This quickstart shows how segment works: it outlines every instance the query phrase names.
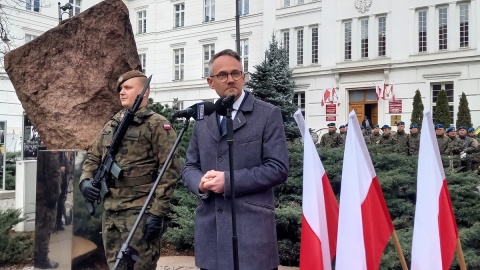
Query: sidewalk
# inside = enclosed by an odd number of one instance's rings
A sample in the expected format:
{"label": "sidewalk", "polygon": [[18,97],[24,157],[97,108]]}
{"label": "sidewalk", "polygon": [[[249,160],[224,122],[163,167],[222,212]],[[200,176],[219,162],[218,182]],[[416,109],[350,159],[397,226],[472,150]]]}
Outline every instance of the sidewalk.
{"label": "sidewalk", "polygon": [[[181,270],[179,269],[186,270],[197,270],[200,268],[195,267],[195,261],[194,257],[186,256],[175,256],[171,257],[161,257],[157,264],[157,266],[156,270]],[[279,266],[278,270],[297,270],[300,268],[296,267],[293,267]]]}

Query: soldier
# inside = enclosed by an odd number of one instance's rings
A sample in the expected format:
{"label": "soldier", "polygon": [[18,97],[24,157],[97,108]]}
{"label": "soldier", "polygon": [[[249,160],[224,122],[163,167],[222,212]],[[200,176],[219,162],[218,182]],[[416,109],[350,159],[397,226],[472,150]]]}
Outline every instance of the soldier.
{"label": "soldier", "polygon": [[477,150],[478,152],[479,148],[479,141],[477,137],[475,135],[475,129],[472,127],[468,129],[468,135],[473,141],[473,145]]}
{"label": "soldier", "polygon": [[377,125],[377,124],[373,126],[373,130],[369,137],[369,142],[372,144],[378,144],[380,140],[381,137],[379,125]]}
{"label": "soldier", "polygon": [[405,129],[405,122],[401,121],[397,123],[397,132],[391,135],[396,141],[396,149],[398,153],[408,155],[408,150],[409,152],[408,145],[408,134],[406,134]]}
{"label": "soldier", "polygon": [[384,145],[392,145],[392,146],[396,144],[396,140],[395,139],[392,135],[390,131],[391,131],[391,127],[389,125],[386,125],[382,126],[382,135],[380,139],[379,144]]}
{"label": "soldier", "polygon": [[463,143],[457,136],[456,132],[455,127],[449,127],[446,131],[448,141],[446,153],[451,160],[450,165],[449,163],[450,169],[457,168],[459,168],[461,164],[460,161],[460,156],[463,151],[464,147],[463,148]]}
{"label": "soldier", "polygon": [[58,268],[59,264],[57,262],[51,261],[48,257],[50,236],[55,227],[57,201],[60,194],[61,173],[60,170],[59,154],[55,151],[38,151],[37,174],[36,204],[35,227],[34,256],[34,267],[42,269],[49,269]]}
{"label": "soldier", "polygon": [[463,150],[460,155],[461,155],[462,162],[461,162],[463,167],[468,169],[468,171],[471,167],[471,166],[473,155],[476,151],[477,148],[474,145],[473,139],[468,136],[467,135],[467,130],[466,126],[460,126],[458,129],[458,135],[457,137],[461,140],[463,148]]}
{"label": "soldier", "polygon": [[366,129],[364,126],[361,126],[361,129],[364,140],[367,145],[370,144],[370,139]]}
{"label": "soldier", "polygon": [[341,125],[339,128],[339,132],[341,136],[342,135],[346,133],[346,130],[345,125]]}
{"label": "soldier", "polygon": [[340,134],[336,132],[336,130],[335,123],[330,123],[326,126],[328,126],[328,133],[322,135],[320,145],[322,147],[331,148],[335,148],[343,145],[344,142]]}
{"label": "soldier", "polygon": [[418,125],[416,124],[411,124],[410,127],[410,133],[408,136],[408,143],[407,141],[408,149],[409,156],[418,155],[419,150],[420,138],[418,130]]}
{"label": "soldier", "polygon": [[440,155],[447,155],[448,139],[445,135],[445,130],[444,125],[439,123],[435,127],[435,131],[437,139]]}
{"label": "soldier", "polygon": [[[146,106],[148,101],[149,89],[147,89],[144,98],[126,135],[123,140],[115,159],[123,171],[123,175],[118,179],[113,178],[109,180],[110,193],[106,195],[103,202],[102,235],[106,258],[110,269],[114,265],[118,251],[126,240],[151,189],[159,171],[163,166],[177,135],[166,118],[154,112]],[[170,200],[173,195],[173,186],[179,175],[179,161],[175,157],[167,168],[152,200],[148,206],[148,212],[142,218],[137,229],[130,242],[130,246],[138,252],[139,256],[134,269],[155,269],[160,255],[160,242],[163,229],[164,216],[168,213]],[[118,79],[117,88],[123,109],[112,117],[103,128],[99,136],[88,151],[81,176],[80,189],[84,197],[91,201],[99,200],[99,188],[92,186],[92,179],[101,161],[126,110],[132,107],[136,98],[142,91],[147,79],[142,72],[134,70],[125,73]]]}

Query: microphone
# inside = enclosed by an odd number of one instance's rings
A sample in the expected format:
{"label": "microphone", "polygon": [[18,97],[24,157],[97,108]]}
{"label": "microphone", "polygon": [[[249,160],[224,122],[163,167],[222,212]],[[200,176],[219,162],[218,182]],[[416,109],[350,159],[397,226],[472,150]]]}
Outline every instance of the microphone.
{"label": "microphone", "polygon": [[218,99],[215,103],[215,110],[219,115],[226,116],[227,114],[227,109],[232,106],[235,100],[235,95],[228,95],[227,97],[223,97]]}
{"label": "microphone", "polygon": [[178,118],[183,118],[181,117],[187,118],[194,117],[195,121],[203,120],[205,116],[207,116],[213,113],[216,109],[216,105],[211,102],[199,102],[183,110],[179,110],[175,112],[174,111],[173,117]]}

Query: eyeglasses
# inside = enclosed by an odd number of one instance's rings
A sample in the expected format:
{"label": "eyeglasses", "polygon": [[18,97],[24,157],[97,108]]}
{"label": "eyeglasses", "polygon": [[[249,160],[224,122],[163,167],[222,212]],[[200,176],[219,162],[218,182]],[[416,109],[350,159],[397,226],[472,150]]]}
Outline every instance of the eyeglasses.
{"label": "eyeglasses", "polygon": [[231,76],[234,81],[237,81],[242,78],[242,76],[243,72],[241,71],[235,70],[229,73],[225,72],[221,72],[216,75],[212,75],[209,77],[217,77],[217,79],[221,82],[226,82],[228,79],[228,75],[232,75]]}

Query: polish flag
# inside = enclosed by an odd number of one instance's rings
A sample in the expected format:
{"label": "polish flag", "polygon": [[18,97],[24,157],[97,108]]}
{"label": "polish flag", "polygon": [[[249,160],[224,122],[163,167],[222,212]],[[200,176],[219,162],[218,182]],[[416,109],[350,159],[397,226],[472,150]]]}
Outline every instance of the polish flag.
{"label": "polish flag", "polygon": [[376,87],[376,97],[378,101],[382,95],[382,89],[379,85],[375,85]]}
{"label": "polish flag", "polygon": [[321,106],[324,106],[325,105],[325,101],[326,103],[330,97],[330,91],[327,89],[325,89],[323,94],[323,98],[321,102]]}
{"label": "polish flag", "polygon": [[458,232],[446,180],[442,162],[439,151],[435,134],[431,111],[426,111],[423,116],[422,131],[420,139],[420,146],[418,162],[417,195],[415,212],[414,227],[412,245],[412,253],[411,270],[449,269],[453,259],[458,238]]}
{"label": "polish flag", "polygon": [[300,270],[332,270],[332,261],[335,256],[338,220],[338,204],[323,166],[319,157],[315,146],[300,110],[293,115],[302,134],[304,145],[303,186],[303,199],[302,208],[303,210],[300,255]]}
{"label": "polish flag", "polygon": [[383,252],[394,229],[383,195],[382,191],[369,154],[354,110],[352,110],[348,120],[349,132],[346,140],[344,153],[340,200],[339,220],[336,259],[336,270],[367,270],[379,269],[380,262]]}
{"label": "polish flag", "polygon": [[384,101],[386,98],[387,85],[385,82],[384,85],[382,95],[383,95],[382,98]]}

